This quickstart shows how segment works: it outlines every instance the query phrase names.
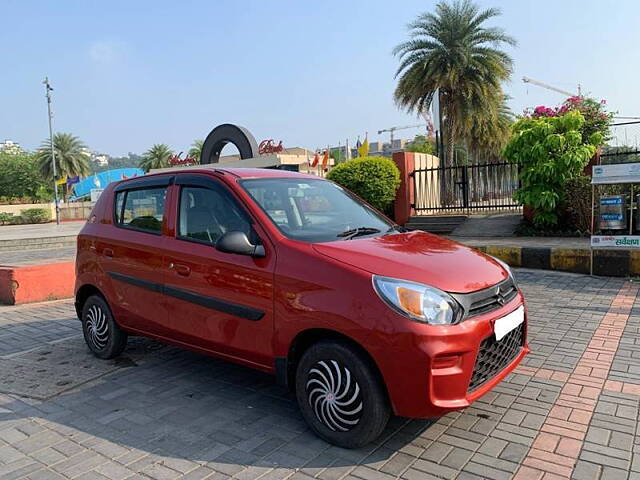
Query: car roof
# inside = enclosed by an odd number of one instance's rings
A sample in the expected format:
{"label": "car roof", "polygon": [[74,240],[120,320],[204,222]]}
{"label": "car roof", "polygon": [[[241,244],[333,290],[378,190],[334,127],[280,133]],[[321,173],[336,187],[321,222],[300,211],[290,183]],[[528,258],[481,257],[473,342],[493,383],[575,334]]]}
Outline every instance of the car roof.
{"label": "car roof", "polygon": [[285,170],[262,168],[216,168],[215,170],[230,174],[240,178],[276,178],[280,177],[285,178],[306,178],[319,179],[322,178],[314,175]]}
{"label": "car roof", "polygon": [[210,166],[200,167],[178,167],[169,169],[165,169],[151,173],[146,174],[142,176],[128,178],[114,183],[117,184],[127,183],[137,179],[154,177],[158,176],[191,174],[195,173],[213,175],[221,173],[231,175],[237,178],[243,179],[266,178],[301,178],[323,180],[323,178],[318,176],[285,170],[261,168],[223,168]]}

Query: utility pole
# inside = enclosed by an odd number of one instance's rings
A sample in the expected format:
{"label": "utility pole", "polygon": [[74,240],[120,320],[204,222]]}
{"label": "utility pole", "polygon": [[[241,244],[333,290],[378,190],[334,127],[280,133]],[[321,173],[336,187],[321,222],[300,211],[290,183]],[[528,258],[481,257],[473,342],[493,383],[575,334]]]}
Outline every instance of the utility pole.
{"label": "utility pole", "polygon": [[50,85],[47,76],[42,83],[45,85],[48,111],[48,122],[50,138],[51,155],[52,159],[55,200],[55,206],[56,224],[60,225],[59,204],[59,199],[57,183],[57,172],[55,154],[55,150],[53,134],[52,122],[51,99],[51,92],[53,89]]}

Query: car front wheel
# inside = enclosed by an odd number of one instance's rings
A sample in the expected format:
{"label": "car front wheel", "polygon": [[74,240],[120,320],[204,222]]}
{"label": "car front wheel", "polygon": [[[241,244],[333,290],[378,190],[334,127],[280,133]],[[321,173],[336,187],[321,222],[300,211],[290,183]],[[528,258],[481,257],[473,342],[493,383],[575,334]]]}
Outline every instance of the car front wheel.
{"label": "car front wheel", "polygon": [[385,391],[377,374],[363,354],[346,343],[338,341],[323,341],[312,345],[303,355],[296,370],[296,395],[303,417],[317,435],[330,443],[346,448],[358,448],[367,444],[376,439],[382,432],[386,426],[390,416],[390,409]]}
{"label": "car front wheel", "polygon": [[119,356],[126,346],[127,340],[127,334],[119,328],[114,319],[110,309],[106,302],[101,296],[93,295],[85,301],[82,311],[82,324],[85,341],[92,352],[98,357],[104,359],[110,359]]}

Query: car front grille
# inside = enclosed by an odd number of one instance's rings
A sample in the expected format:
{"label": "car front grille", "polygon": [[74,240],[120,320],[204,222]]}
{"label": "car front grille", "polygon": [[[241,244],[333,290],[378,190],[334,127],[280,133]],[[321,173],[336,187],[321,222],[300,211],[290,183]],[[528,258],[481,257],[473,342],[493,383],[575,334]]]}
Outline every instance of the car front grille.
{"label": "car front grille", "polygon": [[463,307],[465,314],[464,318],[468,318],[496,310],[511,301],[516,297],[518,291],[513,279],[510,277],[493,286],[485,289],[465,294],[451,294]]}
{"label": "car front grille", "polygon": [[468,388],[468,392],[472,392],[494,377],[515,359],[522,349],[524,341],[524,322],[506,335],[498,342],[494,335],[484,339],[480,345],[472,377]]}

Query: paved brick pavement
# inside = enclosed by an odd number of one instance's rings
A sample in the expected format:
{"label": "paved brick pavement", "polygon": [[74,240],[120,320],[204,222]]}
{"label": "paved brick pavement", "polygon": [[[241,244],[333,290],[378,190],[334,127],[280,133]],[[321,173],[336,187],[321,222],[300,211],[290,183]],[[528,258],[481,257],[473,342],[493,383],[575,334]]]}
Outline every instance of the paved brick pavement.
{"label": "paved brick pavement", "polygon": [[271,377],[238,366],[141,339],[133,340],[122,358],[106,363],[91,357],[83,346],[79,328],[70,301],[15,307],[0,307],[0,452],[0,479],[62,479],[188,478],[289,479],[407,479],[456,478],[463,479],[558,478],[593,479],[640,478],[640,432],[637,421],[640,402],[640,307],[637,285],[621,280],[548,272],[519,271],[518,278],[528,300],[530,316],[530,344],[533,351],[518,370],[469,409],[431,421],[394,418],[378,443],[358,450],[345,450],[323,443],[306,428],[290,393],[275,385]]}

